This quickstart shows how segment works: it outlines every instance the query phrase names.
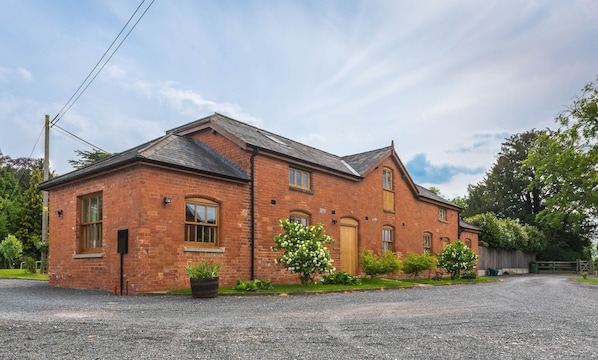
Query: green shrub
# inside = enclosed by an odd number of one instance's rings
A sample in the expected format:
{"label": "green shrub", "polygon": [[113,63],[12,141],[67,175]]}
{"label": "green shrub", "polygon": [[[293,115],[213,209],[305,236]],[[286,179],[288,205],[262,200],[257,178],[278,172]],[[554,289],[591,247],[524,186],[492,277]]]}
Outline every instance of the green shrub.
{"label": "green shrub", "polygon": [[272,283],[271,285],[271,280],[258,280],[258,279],[246,281],[239,279],[236,282],[236,286],[233,287],[234,290],[249,292],[253,292],[261,290],[272,290],[273,288]]}
{"label": "green shrub", "polygon": [[407,256],[403,260],[403,267],[402,271],[408,275],[412,275],[414,279],[423,271],[427,270],[431,270],[435,267],[437,260],[434,256],[425,253],[421,255],[416,255],[412,253],[407,253]]}
{"label": "green shrub", "polygon": [[477,275],[473,272],[471,270],[460,275],[460,278],[463,279],[476,279],[477,277]]}
{"label": "green shrub", "polygon": [[439,267],[445,269],[451,276],[451,280],[453,280],[460,275],[462,271],[469,271],[474,270],[478,256],[459,239],[457,242],[447,245],[438,256],[438,263]]}
{"label": "green shrub", "polygon": [[321,277],[320,280],[321,283],[327,285],[337,284],[338,285],[359,285],[361,282],[357,276],[353,276],[345,272],[338,272],[333,274],[332,274]]}
{"label": "green shrub", "polygon": [[301,284],[305,286],[316,279],[317,274],[333,273],[335,269],[332,265],[333,260],[331,259],[329,249],[322,244],[332,243],[333,239],[329,236],[324,234],[324,227],[320,222],[315,226],[306,226],[294,221],[288,220],[280,220],[280,227],[285,231],[273,238],[277,245],[270,248],[273,251],[283,251],[282,255],[274,261],[277,264],[281,264],[291,273],[298,274]]}
{"label": "green shrub", "polygon": [[21,241],[17,239],[14,235],[8,235],[0,244],[0,253],[4,258],[8,264],[8,267],[12,269],[14,267],[14,263],[21,255],[23,251],[23,246]]}
{"label": "green shrub", "polygon": [[25,268],[29,273],[34,274],[35,274],[37,269],[36,266],[36,260],[33,258],[29,256],[25,256],[21,258],[23,259],[22,260],[25,264]]}
{"label": "green shrub", "polygon": [[359,263],[363,272],[371,278],[373,278],[379,275],[391,273],[396,271],[400,271],[402,263],[396,256],[394,252],[388,250],[383,252],[382,255],[375,254],[364,248],[361,252],[359,260]]}
{"label": "green shrub", "polygon": [[205,257],[201,262],[192,266],[188,266],[185,268],[188,276],[195,279],[212,279],[218,277],[221,266],[221,264],[213,260],[209,261]]}

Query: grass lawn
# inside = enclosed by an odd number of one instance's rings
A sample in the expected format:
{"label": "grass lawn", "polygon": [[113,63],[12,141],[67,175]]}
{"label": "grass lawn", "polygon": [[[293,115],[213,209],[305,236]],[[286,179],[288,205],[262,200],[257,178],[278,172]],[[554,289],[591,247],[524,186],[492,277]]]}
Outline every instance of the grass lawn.
{"label": "grass lawn", "polygon": [[[218,293],[224,295],[239,294],[237,295],[250,294],[293,294],[312,293],[335,292],[349,291],[372,290],[406,288],[421,285],[442,285],[464,283],[472,283],[488,281],[496,281],[496,278],[479,277],[476,279],[461,279],[451,280],[448,278],[440,280],[424,279],[420,278],[414,279],[382,279],[378,278],[370,279],[369,278],[361,279],[361,285],[335,285],[313,284],[304,287],[300,284],[273,284],[273,290],[261,290],[252,292],[248,292],[235,290],[231,287],[220,287]],[[186,288],[167,292],[170,294],[191,294],[191,288]]]}
{"label": "grass lawn", "polygon": [[39,280],[48,280],[48,274],[38,274],[40,273],[32,274],[26,270],[16,269],[0,269],[0,278],[13,278]]}
{"label": "grass lawn", "polygon": [[583,277],[578,277],[580,278],[571,278],[568,280],[574,281],[598,285],[598,278],[588,278],[584,279]]}

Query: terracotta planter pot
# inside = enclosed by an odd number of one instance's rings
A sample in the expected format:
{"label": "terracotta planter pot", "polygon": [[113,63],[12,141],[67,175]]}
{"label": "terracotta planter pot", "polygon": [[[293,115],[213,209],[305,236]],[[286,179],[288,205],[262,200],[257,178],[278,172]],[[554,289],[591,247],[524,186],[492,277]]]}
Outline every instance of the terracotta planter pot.
{"label": "terracotta planter pot", "polygon": [[218,296],[219,281],[219,277],[210,279],[190,278],[190,282],[192,293],[192,297],[197,298],[212,298]]}

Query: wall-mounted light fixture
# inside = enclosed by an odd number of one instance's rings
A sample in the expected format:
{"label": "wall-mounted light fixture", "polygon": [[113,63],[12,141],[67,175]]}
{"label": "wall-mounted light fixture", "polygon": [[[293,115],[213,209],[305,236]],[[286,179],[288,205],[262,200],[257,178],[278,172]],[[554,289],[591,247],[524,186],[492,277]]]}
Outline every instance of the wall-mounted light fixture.
{"label": "wall-mounted light fixture", "polygon": [[164,196],[163,201],[164,206],[166,206],[170,204],[171,200],[171,198],[169,197],[165,197]]}
{"label": "wall-mounted light fixture", "polygon": [[333,219],[332,218],[332,223],[333,225],[337,224],[337,220]]}
{"label": "wall-mounted light fixture", "polygon": [[58,217],[62,217],[63,215],[63,210],[61,209],[62,210],[58,210],[55,212]]}

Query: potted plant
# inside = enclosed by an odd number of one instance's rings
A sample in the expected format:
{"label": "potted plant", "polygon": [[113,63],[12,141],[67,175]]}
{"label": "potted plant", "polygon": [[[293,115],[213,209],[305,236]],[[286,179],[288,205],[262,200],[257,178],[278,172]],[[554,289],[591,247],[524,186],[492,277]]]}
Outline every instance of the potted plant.
{"label": "potted plant", "polygon": [[213,260],[208,261],[205,257],[201,262],[191,266],[186,266],[186,270],[187,274],[190,278],[190,282],[193,298],[209,298],[216,297],[218,293],[219,283],[219,279],[218,275],[221,267],[221,264]]}

